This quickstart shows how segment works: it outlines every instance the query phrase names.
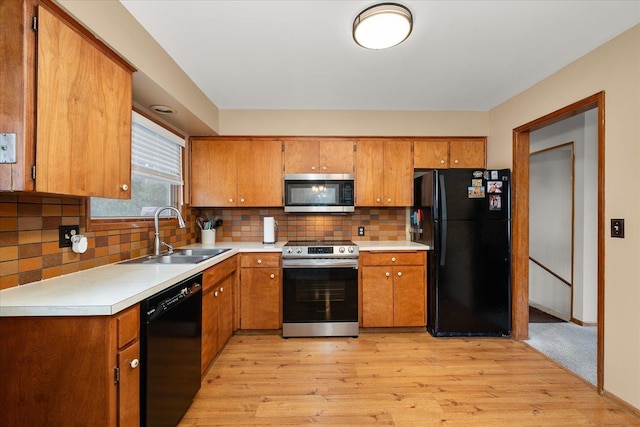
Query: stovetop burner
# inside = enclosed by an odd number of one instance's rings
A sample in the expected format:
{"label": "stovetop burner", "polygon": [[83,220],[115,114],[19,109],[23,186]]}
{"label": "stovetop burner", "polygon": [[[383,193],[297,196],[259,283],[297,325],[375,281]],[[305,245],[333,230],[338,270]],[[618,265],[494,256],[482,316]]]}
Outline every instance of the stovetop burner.
{"label": "stovetop burner", "polygon": [[347,240],[301,240],[297,241],[289,241],[283,246],[355,246],[354,242]]}

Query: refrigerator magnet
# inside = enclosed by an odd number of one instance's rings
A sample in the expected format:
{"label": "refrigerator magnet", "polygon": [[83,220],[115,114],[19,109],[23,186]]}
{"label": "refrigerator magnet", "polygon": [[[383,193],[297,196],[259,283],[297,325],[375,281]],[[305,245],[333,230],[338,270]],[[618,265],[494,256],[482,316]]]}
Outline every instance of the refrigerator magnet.
{"label": "refrigerator magnet", "polygon": [[478,187],[472,186],[468,188],[468,198],[484,198],[485,196],[485,187],[483,186]]}
{"label": "refrigerator magnet", "polygon": [[483,183],[483,180],[481,179],[472,179],[472,186],[475,187],[481,187]]}
{"label": "refrigerator magnet", "polygon": [[501,204],[501,195],[499,195],[493,194],[489,196],[489,210],[492,211],[499,211],[502,209]]}
{"label": "refrigerator magnet", "polygon": [[503,183],[502,181],[488,181],[487,185],[488,187],[488,192],[489,194],[498,193],[502,193],[502,189]]}
{"label": "refrigerator magnet", "polygon": [[491,179],[493,180],[497,180],[498,178],[498,172],[497,170],[493,170],[492,172],[491,170]]}

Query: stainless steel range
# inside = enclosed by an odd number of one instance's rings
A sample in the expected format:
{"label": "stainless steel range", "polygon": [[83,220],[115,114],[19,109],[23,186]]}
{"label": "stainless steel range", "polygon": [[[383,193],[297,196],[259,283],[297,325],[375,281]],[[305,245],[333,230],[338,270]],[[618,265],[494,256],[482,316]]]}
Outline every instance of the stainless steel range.
{"label": "stainless steel range", "polygon": [[359,251],[357,245],[350,241],[289,241],[283,248],[282,260],[283,270],[283,337],[349,336],[357,337],[359,332],[358,317],[358,261]]}

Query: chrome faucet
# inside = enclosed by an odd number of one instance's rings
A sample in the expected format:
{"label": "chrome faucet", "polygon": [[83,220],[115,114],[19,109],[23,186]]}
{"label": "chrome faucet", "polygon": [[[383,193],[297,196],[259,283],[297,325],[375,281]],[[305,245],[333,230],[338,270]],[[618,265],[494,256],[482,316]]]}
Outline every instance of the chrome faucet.
{"label": "chrome faucet", "polygon": [[160,242],[159,229],[159,214],[163,211],[168,209],[173,211],[177,214],[179,226],[179,228],[185,228],[186,226],[184,221],[179,210],[171,206],[161,207],[157,209],[154,215],[155,234],[154,243],[154,255],[160,255],[162,245],[166,245],[169,249],[169,253],[173,251],[173,247],[164,242]]}

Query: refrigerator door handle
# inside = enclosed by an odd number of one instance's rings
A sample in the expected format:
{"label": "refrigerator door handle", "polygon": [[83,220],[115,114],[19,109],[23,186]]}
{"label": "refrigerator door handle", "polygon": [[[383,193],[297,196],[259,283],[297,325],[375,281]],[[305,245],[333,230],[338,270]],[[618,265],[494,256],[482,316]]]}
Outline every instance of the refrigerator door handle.
{"label": "refrigerator door handle", "polygon": [[441,223],[441,241],[440,266],[445,266],[446,251],[447,233],[447,206],[446,199],[445,180],[443,175],[439,176],[440,197]]}

